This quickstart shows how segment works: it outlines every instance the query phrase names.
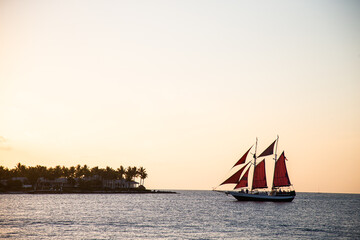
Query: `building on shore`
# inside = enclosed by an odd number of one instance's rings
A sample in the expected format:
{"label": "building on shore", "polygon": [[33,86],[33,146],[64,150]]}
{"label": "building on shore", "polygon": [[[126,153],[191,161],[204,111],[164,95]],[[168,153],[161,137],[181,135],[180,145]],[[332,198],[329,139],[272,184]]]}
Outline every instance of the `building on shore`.
{"label": "building on shore", "polygon": [[102,181],[102,184],[103,188],[108,189],[112,189],[129,188],[137,188],[139,185],[139,183],[134,181],[128,181],[124,179],[116,179],[106,180],[106,179]]}
{"label": "building on shore", "polygon": [[93,191],[102,190],[132,189],[139,187],[139,183],[135,181],[128,181],[124,179],[104,179],[97,175],[93,175],[95,176],[76,178],[68,178],[62,177],[53,179],[49,179],[42,177],[38,178],[35,184],[31,185],[26,177],[14,177],[10,179],[5,179],[1,180],[0,185],[0,191],[19,190],[49,191],[60,192],[83,190]]}

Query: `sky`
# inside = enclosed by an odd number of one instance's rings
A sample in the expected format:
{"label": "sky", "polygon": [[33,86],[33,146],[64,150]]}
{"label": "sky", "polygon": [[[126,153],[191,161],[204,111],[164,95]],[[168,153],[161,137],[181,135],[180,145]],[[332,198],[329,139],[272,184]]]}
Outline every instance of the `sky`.
{"label": "sky", "polygon": [[[42,165],[50,167],[83,165],[104,167],[143,166],[149,172],[144,186],[153,189],[200,189],[209,190],[218,185],[228,177],[230,168],[258,139],[258,153],[272,143],[279,134],[278,152],[285,150],[290,179],[297,192],[315,192],[360,193],[360,2],[351,0],[339,1],[330,0],[304,1],[224,1],[216,0],[178,1],[114,1],[108,0],[22,1],[0,0],[0,165],[12,168],[19,162],[28,166]],[[271,158],[267,170],[271,169]]]}

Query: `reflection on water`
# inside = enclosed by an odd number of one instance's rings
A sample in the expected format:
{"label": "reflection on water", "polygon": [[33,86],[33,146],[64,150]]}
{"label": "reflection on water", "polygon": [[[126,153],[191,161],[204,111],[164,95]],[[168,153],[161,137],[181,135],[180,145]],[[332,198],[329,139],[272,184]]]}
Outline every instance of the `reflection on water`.
{"label": "reflection on water", "polygon": [[360,239],[360,195],[346,194],[321,194],[299,193],[293,202],[289,203],[255,202],[239,202],[229,196],[209,191],[179,191],[179,194],[80,194],[38,195],[21,194],[17,195],[0,195],[0,238],[27,239],[175,239],[246,239],[251,238],[272,239],[276,238],[285,239],[332,239],[336,238],[351,239]]}

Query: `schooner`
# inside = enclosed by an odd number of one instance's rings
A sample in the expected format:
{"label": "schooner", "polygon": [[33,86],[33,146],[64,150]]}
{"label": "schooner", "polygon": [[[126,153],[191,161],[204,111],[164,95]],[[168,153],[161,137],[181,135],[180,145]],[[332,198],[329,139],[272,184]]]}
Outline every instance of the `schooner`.
{"label": "schooner", "polygon": [[[233,191],[225,191],[225,193],[231,195],[240,201],[273,201],[290,202],[295,198],[296,194],[290,181],[287,170],[285,160],[287,160],[285,156],[284,151],[281,153],[279,158],[277,158],[277,148],[279,136],[275,141],[258,156],[256,155],[257,147],[257,139],[256,137],[255,150],[252,160],[246,162],[248,154],[254,145],[249,148],[241,158],[237,161],[233,167],[240,166],[242,167],[218,186],[226,184],[235,184]],[[268,188],[266,179],[265,158],[257,161],[260,158],[264,157],[274,155],[275,162],[274,167],[273,181],[270,191]],[[253,167],[252,183],[250,188],[248,183],[249,175],[249,170]],[[275,153],[273,152],[275,147]]]}

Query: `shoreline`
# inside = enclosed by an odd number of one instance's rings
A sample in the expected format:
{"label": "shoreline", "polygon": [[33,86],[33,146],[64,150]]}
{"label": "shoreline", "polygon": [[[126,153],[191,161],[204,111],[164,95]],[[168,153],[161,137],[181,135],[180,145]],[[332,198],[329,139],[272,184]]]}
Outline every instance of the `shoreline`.
{"label": "shoreline", "polygon": [[2,194],[178,194],[177,192],[171,191],[155,190],[135,191],[49,191],[43,190],[45,191],[14,191],[0,192],[0,196]]}

